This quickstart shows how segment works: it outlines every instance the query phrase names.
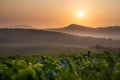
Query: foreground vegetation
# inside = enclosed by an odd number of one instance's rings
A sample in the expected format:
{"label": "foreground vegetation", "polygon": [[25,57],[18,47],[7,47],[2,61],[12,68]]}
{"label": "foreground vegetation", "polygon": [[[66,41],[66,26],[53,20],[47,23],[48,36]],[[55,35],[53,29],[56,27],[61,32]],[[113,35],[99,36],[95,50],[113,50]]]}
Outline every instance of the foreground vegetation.
{"label": "foreground vegetation", "polygon": [[1,55],[0,60],[0,80],[120,80],[120,54],[111,54],[107,52],[99,54],[91,54],[88,50],[88,53],[86,54],[79,54],[63,56],[56,56],[50,57],[52,56],[40,56],[36,55],[30,56],[18,56],[20,55],[2,57]]}

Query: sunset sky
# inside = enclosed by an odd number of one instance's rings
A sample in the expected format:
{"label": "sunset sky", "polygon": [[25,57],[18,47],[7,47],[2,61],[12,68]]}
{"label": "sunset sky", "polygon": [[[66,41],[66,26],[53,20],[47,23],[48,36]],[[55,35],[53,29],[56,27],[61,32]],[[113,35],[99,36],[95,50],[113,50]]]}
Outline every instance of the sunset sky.
{"label": "sunset sky", "polygon": [[115,26],[120,26],[120,0],[0,0],[0,27],[16,25],[29,25],[34,27],[35,28],[49,28],[64,27],[72,23],[86,26],[91,27],[97,27],[112,26],[117,25]]}

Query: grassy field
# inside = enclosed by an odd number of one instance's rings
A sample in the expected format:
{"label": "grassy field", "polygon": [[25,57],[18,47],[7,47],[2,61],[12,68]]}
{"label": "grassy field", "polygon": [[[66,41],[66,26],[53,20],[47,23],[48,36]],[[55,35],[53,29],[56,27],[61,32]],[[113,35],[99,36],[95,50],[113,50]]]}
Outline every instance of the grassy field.
{"label": "grassy field", "polygon": [[88,50],[90,50],[94,51],[93,50],[89,48],[89,49],[87,47],[78,45],[62,44],[58,43],[60,44],[56,43],[0,43],[0,55],[12,55],[16,54],[25,55],[38,54],[42,55],[42,54],[46,55],[61,54],[73,54],[80,53],[80,52],[84,53]]}
{"label": "grassy field", "polygon": [[89,50],[87,53],[82,54],[72,54],[68,55],[64,54],[60,55],[54,55],[49,56],[41,55],[19,55],[5,56],[1,56],[0,59],[0,80],[120,80],[120,54],[111,53],[104,51],[106,52],[100,53],[96,53],[92,54]]}

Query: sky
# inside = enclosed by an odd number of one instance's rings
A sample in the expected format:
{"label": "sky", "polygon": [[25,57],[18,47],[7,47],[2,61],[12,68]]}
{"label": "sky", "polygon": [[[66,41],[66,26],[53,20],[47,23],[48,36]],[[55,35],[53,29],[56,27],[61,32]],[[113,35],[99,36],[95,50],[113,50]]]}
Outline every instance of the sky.
{"label": "sky", "polygon": [[[94,28],[98,27],[113,26],[120,26],[120,0],[0,0],[0,25],[1,29],[3,27],[15,25],[29,25],[33,27],[34,28],[59,28],[64,27],[70,24],[75,24],[82,25],[90,27],[94,27]],[[81,14],[82,12],[82,16]]]}

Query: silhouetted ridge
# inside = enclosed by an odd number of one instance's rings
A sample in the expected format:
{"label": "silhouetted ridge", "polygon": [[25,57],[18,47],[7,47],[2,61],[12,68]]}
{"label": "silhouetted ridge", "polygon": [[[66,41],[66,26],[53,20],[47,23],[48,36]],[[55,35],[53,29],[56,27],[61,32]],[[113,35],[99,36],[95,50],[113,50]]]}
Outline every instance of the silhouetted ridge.
{"label": "silhouetted ridge", "polygon": [[92,37],[101,38],[106,38],[119,39],[120,41],[120,26],[113,26],[105,27],[93,28],[79,25],[75,24],[71,24],[66,27],[58,29],[51,29],[51,31],[53,31],[65,33],[73,35],[82,36]]}
{"label": "silhouetted ridge", "polygon": [[71,24],[64,28],[65,29],[90,29],[92,28],[80,25],[75,24]]}

